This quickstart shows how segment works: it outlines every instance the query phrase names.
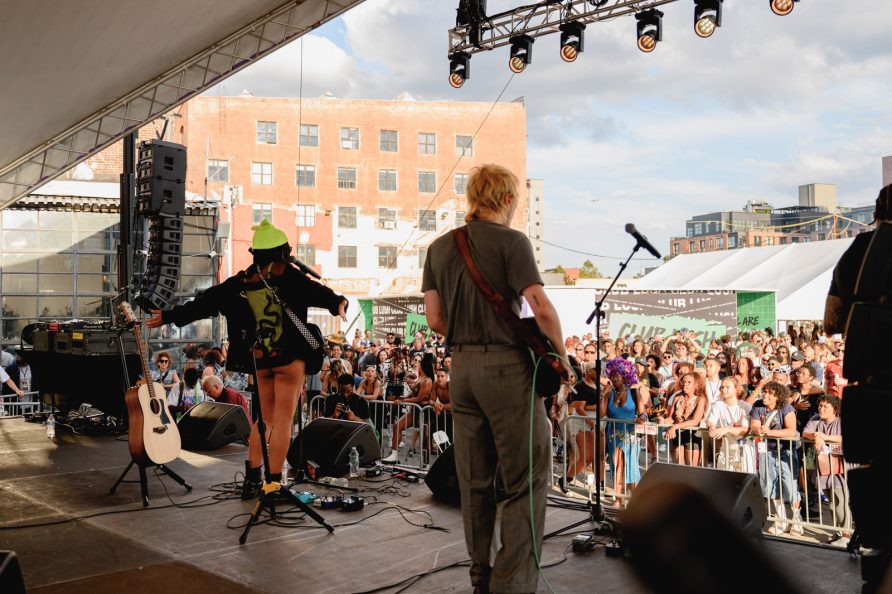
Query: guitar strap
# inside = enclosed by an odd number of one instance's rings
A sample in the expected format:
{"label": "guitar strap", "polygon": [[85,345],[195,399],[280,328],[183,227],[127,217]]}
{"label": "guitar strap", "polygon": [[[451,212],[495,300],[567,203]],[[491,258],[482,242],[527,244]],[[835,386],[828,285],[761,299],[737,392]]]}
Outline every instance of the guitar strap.
{"label": "guitar strap", "polygon": [[261,269],[257,266],[257,271],[261,281],[265,287],[271,294],[273,298],[282,309],[294,325],[312,350],[318,350],[321,346],[315,337],[305,324],[278,296],[275,289],[269,285],[263,275]]}

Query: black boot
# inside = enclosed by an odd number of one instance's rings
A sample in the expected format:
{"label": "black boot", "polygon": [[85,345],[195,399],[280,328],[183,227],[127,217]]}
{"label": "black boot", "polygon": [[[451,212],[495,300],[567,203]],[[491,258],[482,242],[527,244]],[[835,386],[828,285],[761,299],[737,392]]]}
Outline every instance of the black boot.
{"label": "black boot", "polygon": [[245,479],[242,486],[241,497],[242,500],[249,500],[257,498],[260,494],[262,485],[261,476],[261,467],[251,467],[248,461],[245,461]]}

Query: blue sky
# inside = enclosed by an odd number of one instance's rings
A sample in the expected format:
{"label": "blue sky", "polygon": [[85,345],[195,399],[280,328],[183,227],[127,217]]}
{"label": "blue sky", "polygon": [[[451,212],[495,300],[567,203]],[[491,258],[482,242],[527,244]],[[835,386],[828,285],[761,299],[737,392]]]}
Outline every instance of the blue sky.
{"label": "blue sky", "polygon": [[[507,66],[507,47],[472,56],[472,77],[458,91],[447,85],[447,31],[454,23],[457,0],[369,0],[226,82],[212,93],[236,94],[246,87],[259,96],[298,96],[301,54],[303,50],[303,97],[317,97],[327,89],[344,98],[392,98],[406,90],[418,100],[461,100],[493,102],[507,82],[503,102],[524,96],[528,119],[527,174],[545,180],[545,240],[557,245],[614,258],[591,258],[603,273],[611,275],[634,242],[622,230],[631,221],[664,253],[670,236],[684,234],[684,219],[705,211],[740,208],[749,200],[766,200],[779,207],[796,203],[798,185],[817,182],[837,184],[840,203],[851,205],[871,203],[881,184],[881,156],[892,153],[892,117],[888,99],[892,77],[892,45],[887,42],[892,16],[888,0],[802,0],[788,17],[772,15],[765,0],[726,0],[722,27],[708,40],[693,35],[693,3],[685,0],[664,6],[663,40],[652,54],[639,53],[635,45],[635,20],[629,17],[591,25],[586,29],[585,52],[571,65],[559,60],[557,34],[537,38],[531,66],[512,79]],[[586,256],[545,245],[545,264],[579,265]],[[490,15],[521,3],[489,0]],[[654,261],[644,259],[629,268],[632,273]]]}

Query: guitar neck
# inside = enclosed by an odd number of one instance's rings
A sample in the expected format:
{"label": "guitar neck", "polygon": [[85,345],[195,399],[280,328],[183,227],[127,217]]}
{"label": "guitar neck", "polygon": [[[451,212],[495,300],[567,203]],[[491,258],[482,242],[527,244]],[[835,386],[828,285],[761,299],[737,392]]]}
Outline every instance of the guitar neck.
{"label": "guitar neck", "polygon": [[154,383],[151,378],[147,355],[147,346],[144,344],[140,324],[134,324],[133,330],[143,372],[143,377],[145,378],[151,399],[155,397],[154,390]]}

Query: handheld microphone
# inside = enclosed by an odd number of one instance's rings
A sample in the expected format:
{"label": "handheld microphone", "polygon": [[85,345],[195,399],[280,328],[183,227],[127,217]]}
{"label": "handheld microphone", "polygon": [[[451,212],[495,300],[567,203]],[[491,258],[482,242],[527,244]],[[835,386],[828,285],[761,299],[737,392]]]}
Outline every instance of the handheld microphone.
{"label": "handheld microphone", "polygon": [[295,257],[290,255],[290,262],[295,265],[303,272],[312,276],[317,279],[322,279],[321,275]]}
{"label": "handheld microphone", "polygon": [[627,223],[624,230],[635,238],[639,246],[643,247],[648,251],[656,258],[661,258],[660,254],[653,246],[646,237],[640,234],[633,223]]}

